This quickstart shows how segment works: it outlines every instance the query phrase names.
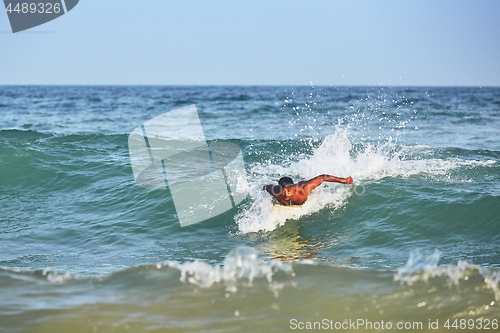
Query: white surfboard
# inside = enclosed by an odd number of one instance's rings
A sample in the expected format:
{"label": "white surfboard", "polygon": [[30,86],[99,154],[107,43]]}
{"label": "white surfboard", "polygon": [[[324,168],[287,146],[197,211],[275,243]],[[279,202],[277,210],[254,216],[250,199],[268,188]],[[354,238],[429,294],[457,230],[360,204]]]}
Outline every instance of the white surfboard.
{"label": "white surfboard", "polygon": [[282,212],[293,212],[291,211],[297,212],[301,210],[302,210],[302,205],[294,205],[286,206],[275,204],[273,206],[273,211]]}

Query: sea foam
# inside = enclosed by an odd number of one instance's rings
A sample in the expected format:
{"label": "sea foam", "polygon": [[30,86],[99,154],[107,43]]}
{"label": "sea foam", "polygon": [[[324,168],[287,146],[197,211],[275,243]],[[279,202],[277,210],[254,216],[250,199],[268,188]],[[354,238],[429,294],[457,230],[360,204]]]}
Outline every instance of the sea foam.
{"label": "sea foam", "polygon": [[239,246],[230,251],[221,265],[217,264],[213,265],[205,262],[194,260],[196,261],[180,263],[169,261],[163,264],[179,270],[181,274],[180,281],[184,282],[188,282],[203,288],[208,288],[215,284],[222,283],[225,285],[228,292],[236,292],[239,285],[251,286],[254,279],[263,278],[269,283],[269,287],[277,296],[277,290],[283,286],[273,280],[274,274],[280,271],[287,273],[293,273],[291,264],[275,260],[263,260],[256,251],[252,248],[244,246]]}

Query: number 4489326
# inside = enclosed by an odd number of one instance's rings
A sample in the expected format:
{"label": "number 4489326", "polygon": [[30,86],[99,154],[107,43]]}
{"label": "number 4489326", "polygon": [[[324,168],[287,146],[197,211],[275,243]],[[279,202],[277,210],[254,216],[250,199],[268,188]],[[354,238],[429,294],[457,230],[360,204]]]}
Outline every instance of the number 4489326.
{"label": "number 4489326", "polygon": [[452,322],[449,318],[444,324],[444,328],[451,329],[476,329],[480,330],[481,329],[488,330],[492,329],[496,330],[499,326],[497,319],[489,320],[491,319],[475,319],[477,320],[471,319],[456,319]]}
{"label": "number 4489326", "polygon": [[13,12],[27,14],[27,13],[54,14],[52,13],[58,14],[61,10],[61,6],[59,2],[53,3],[48,2],[46,3],[17,3],[13,9],[12,3],[9,3],[6,8],[6,12],[11,13]]}

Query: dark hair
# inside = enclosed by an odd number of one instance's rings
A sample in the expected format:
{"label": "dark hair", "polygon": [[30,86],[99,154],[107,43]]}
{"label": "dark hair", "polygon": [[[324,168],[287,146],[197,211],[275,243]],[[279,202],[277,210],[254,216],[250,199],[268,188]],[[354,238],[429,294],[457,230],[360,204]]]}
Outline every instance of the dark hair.
{"label": "dark hair", "polygon": [[285,188],[293,185],[294,184],[292,179],[288,177],[283,177],[279,179],[278,184],[283,188]]}

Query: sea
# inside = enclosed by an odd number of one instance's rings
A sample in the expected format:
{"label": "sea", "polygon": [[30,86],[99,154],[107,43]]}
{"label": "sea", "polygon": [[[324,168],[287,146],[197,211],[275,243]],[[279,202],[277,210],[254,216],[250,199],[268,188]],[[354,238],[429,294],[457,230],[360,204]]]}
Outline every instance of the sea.
{"label": "sea", "polygon": [[[0,86],[0,332],[278,332],[311,331],[394,332],[499,331],[500,312],[500,87],[464,87],[316,86],[312,83],[302,86]],[[197,223],[181,227],[171,191],[138,187],[131,165],[129,138],[132,131],[153,118],[194,104],[207,143],[226,142],[239,146],[244,167],[240,175],[245,178],[245,197],[230,209]],[[322,174],[354,178],[352,185],[325,182],[313,191],[300,211],[280,212],[273,209],[273,198],[261,188],[287,175],[297,182]]]}

